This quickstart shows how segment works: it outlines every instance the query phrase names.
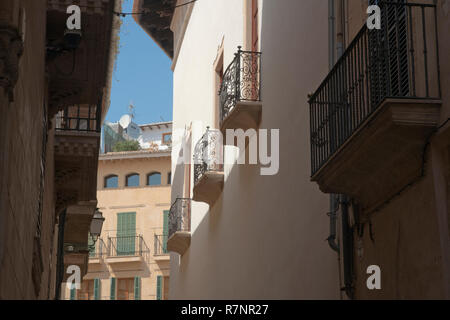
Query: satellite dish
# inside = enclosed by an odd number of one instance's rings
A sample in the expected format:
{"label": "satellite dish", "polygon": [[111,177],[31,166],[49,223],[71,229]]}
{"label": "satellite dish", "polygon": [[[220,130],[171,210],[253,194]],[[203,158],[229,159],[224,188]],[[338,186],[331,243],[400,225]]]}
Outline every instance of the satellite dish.
{"label": "satellite dish", "polygon": [[119,123],[122,127],[122,128],[126,129],[132,121],[132,119],[131,115],[127,114],[124,115],[120,118]]}

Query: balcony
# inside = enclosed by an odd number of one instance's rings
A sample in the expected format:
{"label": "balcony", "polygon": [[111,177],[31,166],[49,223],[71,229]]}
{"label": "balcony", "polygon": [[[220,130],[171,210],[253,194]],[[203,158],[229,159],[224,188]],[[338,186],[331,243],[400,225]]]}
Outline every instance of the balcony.
{"label": "balcony", "polygon": [[120,265],[132,263],[136,263],[138,264],[142,262],[148,261],[150,251],[143,238],[140,234],[139,236],[128,236],[108,237],[108,251],[107,255],[106,262],[111,265]]}
{"label": "balcony", "polygon": [[257,129],[260,123],[262,106],[261,99],[261,52],[256,52],[242,51],[239,46],[235,57],[224,73],[221,87],[219,93],[219,102],[221,126],[221,131],[225,137],[226,129],[242,129],[245,131],[250,128]]}
{"label": "balcony", "polygon": [[154,260],[157,262],[169,261],[170,259],[169,252],[167,248],[168,235],[167,234],[163,234],[161,235],[155,235],[154,238]]}
{"label": "balcony", "polygon": [[101,265],[108,252],[108,248],[103,239],[99,238],[98,239],[94,246],[90,248],[89,253],[89,265]]}
{"label": "balcony", "polygon": [[222,191],[224,182],[223,163],[223,150],[222,135],[219,130],[209,129],[208,127],[206,132],[198,142],[196,145],[194,152],[194,177],[193,200],[201,202],[207,202],[211,207]]}
{"label": "balcony", "polygon": [[430,4],[404,3],[390,4],[382,2],[380,6],[382,14],[382,30],[369,30],[365,24],[342,56],[310,99],[310,117],[312,181],[316,181],[323,192],[347,194],[357,199],[364,211],[372,209],[396,193],[407,183],[421,175],[425,146],[429,137],[438,124],[441,101],[436,21],[436,6]]}
{"label": "balcony", "polygon": [[190,245],[191,237],[191,199],[182,198],[178,198],[172,205],[170,209],[169,216],[169,236],[167,244],[167,250],[179,253],[181,255],[183,255]]}
{"label": "balcony", "polygon": [[[96,199],[96,184],[98,155],[100,143],[100,134],[101,108],[95,105],[72,105],[74,106],[65,107],[56,115],[56,124],[54,148],[55,152],[55,174],[57,190],[56,199],[57,212],[69,205],[76,204],[80,201],[91,201]],[[90,229],[87,229],[83,236],[87,234]]]}

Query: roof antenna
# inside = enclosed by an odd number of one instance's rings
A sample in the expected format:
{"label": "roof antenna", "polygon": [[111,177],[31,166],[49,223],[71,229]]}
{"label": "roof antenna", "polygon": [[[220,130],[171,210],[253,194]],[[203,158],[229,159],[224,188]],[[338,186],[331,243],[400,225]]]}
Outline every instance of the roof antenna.
{"label": "roof antenna", "polygon": [[134,105],[132,100],[131,100],[129,105],[128,108],[128,113],[131,117],[133,120],[135,117],[135,109],[136,107]]}

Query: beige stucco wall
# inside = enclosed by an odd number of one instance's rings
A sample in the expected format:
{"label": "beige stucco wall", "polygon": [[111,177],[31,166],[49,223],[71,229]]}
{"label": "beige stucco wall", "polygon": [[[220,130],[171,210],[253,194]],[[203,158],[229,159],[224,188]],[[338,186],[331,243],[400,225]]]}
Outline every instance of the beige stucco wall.
{"label": "beige stucco wall", "polygon": [[[99,209],[105,217],[101,237],[108,246],[108,236],[115,237],[117,229],[117,214],[125,212],[136,212],[136,235],[142,235],[146,244],[150,250],[150,253],[142,264],[131,263],[114,266],[106,262],[99,266],[89,265],[88,273],[83,279],[101,278],[100,295],[102,300],[110,300],[111,277],[119,278],[133,278],[137,276],[141,277],[141,300],[155,300],[157,276],[169,276],[169,261],[156,261],[154,255],[154,235],[160,235],[163,231],[163,210],[170,210],[170,186],[167,182],[167,174],[170,170],[170,155],[166,154],[161,156],[136,159],[103,160],[101,155],[98,168],[98,189],[97,196]],[[146,186],[146,174],[159,171],[162,175],[162,186]],[[112,174],[119,175],[119,189],[104,189],[104,177]],[[125,187],[125,176],[131,173],[140,173],[141,187]],[[70,295],[69,291],[66,287],[63,299],[69,299]]]}
{"label": "beige stucco wall", "polygon": [[[280,128],[280,170],[276,176],[261,176],[259,165],[225,165],[225,189],[212,208],[202,203],[192,203],[192,236],[191,245],[183,256],[171,253],[170,299],[247,299],[275,299],[316,298],[335,299],[339,297],[339,283],[337,256],[327,245],[329,199],[309,180],[310,166],[309,143],[309,113],[307,96],[327,73],[327,43],[315,40],[327,38],[327,1],[298,0],[260,1],[262,68],[262,128]],[[223,39],[225,69],[231,61],[238,45],[246,43],[243,13],[248,11],[244,2],[239,0],[198,1],[194,7],[174,71],[174,131],[182,131],[193,123],[192,143],[196,142],[207,125],[214,125],[215,88],[213,63]],[[183,195],[184,167],[175,163],[181,152],[175,143],[172,155],[173,185],[172,200]],[[225,158],[233,158],[235,151],[233,147],[226,147]]]}

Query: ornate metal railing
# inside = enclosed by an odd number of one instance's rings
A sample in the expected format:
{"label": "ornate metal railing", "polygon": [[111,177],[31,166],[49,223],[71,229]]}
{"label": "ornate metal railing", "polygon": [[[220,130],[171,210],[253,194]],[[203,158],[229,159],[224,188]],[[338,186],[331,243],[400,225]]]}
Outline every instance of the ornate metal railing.
{"label": "ornate metal railing", "polygon": [[146,257],[150,252],[150,251],[142,236],[138,235],[139,236],[128,236],[108,237],[108,256],[112,257],[123,256],[139,256]]}
{"label": "ornate metal railing", "polygon": [[191,199],[183,198],[177,198],[175,202],[171,206],[169,214],[169,238],[176,232],[190,232],[191,224]]}
{"label": "ornate metal railing", "polygon": [[207,131],[198,142],[195,147],[194,154],[194,185],[198,182],[206,172],[223,172],[223,146],[222,135],[220,130],[215,129],[211,129],[207,126]]}
{"label": "ornate metal railing", "polygon": [[313,176],[360,126],[381,104],[386,98],[413,99],[440,99],[441,93],[439,78],[439,62],[436,17],[436,6],[431,4],[405,3],[401,1],[395,3],[382,1],[379,5],[381,9],[381,29],[369,29],[364,25],[314,94],[309,99],[310,108],[311,152],[312,174]]}
{"label": "ornate metal railing", "polygon": [[163,255],[168,254],[167,245],[168,236],[167,234],[163,234],[161,235],[155,235],[154,238],[154,255]]}
{"label": "ornate metal railing", "polygon": [[92,258],[100,258],[106,256],[109,250],[109,249],[105,243],[102,238],[98,238],[94,246],[93,247],[89,247],[89,257]]}
{"label": "ornate metal railing", "polygon": [[101,132],[101,106],[93,105],[79,105],[68,106],[64,107],[56,116],[56,130],[68,131]]}
{"label": "ornate metal railing", "polygon": [[235,57],[224,73],[222,82],[219,93],[220,115],[221,122],[225,119],[239,101],[261,101],[261,53],[259,52],[242,51],[240,45]]}

